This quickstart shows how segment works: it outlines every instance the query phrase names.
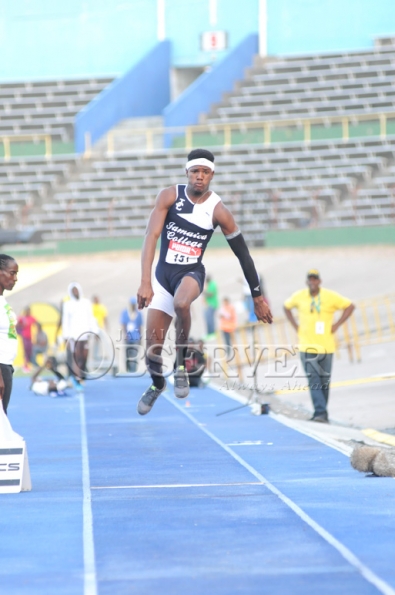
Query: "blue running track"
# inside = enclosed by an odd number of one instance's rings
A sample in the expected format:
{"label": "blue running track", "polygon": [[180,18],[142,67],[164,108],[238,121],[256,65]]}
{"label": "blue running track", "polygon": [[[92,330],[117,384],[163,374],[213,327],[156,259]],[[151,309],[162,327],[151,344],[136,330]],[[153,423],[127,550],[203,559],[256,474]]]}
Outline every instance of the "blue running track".
{"label": "blue running track", "polygon": [[85,394],[54,399],[34,396],[27,390],[27,380],[16,379],[9,414],[14,429],[26,438],[34,491],[20,494],[0,495],[0,595],[263,595],[346,595],[395,594],[395,486],[394,479],[365,477],[352,469],[347,456],[266,416],[252,416],[248,408],[217,416],[235,405],[224,395],[209,388],[192,390],[187,402],[174,399],[170,389],[160,397],[150,415],[139,417],[135,408],[148,379],[107,378],[87,383]]}

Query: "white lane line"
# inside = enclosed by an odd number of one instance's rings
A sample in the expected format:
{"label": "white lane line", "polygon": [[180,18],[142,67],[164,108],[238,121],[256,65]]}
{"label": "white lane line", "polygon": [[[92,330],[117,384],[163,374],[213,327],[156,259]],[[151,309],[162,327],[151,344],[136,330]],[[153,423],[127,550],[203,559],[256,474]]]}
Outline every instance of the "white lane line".
{"label": "white lane line", "polygon": [[[228,443],[227,446],[249,446],[262,445],[264,444],[262,440],[257,440],[259,441],[248,441],[236,442]],[[273,443],[265,443],[265,445],[273,445]]]}
{"label": "white lane line", "polygon": [[[286,415],[277,414],[271,411],[269,415],[278,422],[289,427],[298,432],[308,436],[336,450],[349,457],[353,449],[353,447],[347,445],[339,439],[334,438],[314,430],[314,427],[310,428],[303,425],[305,421],[299,424],[299,420],[294,420],[285,416]],[[214,385],[209,386],[215,391],[247,406],[249,399],[240,395],[236,392],[230,389],[220,389]],[[252,407],[252,403],[248,406]]]}
{"label": "white lane line", "polygon": [[84,595],[97,595],[97,583],[94,546],[93,529],[93,520],[91,500],[90,475],[89,466],[89,458],[87,438],[85,407],[84,396],[82,392],[79,396],[81,428],[82,473],[83,497],[83,547],[84,569]]}
{"label": "white lane line", "polygon": [[345,546],[338,540],[316,522],[295,503],[272,484],[261,474],[218,438],[214,434],[204,427],[186,410],[167,395],[163,395],[165,399],[175,407],[183,414],[195,425],[221,447],[244,467],[290,508],[300,518],[341,554],[365,579],[376,587],[379,591],[385,595],[395,595],[395,590],[387,583],[379,577],[362,562]]}
{"label": "white lane line", "polygon": [[235,482],[231,483],[212,483],[190,484],[182,484],[142,485],[116,486],[92,486],[91,490],[123,489],[155,489],[178,488],[184,488],[207,487],[236,486],[254,485],[252,486],[260,485],[265,485],[261,482]]}
{"label": "white lane line", "polygon": [[[290,428],[334,449],[346,456],[350,457],[353,447],[341,441],[341,438],[337,439],[319,432],[320,430],[314,431],[314,427],[305,427],[310,422],[290,419],[287,416],[271,412],[270,416],[278,422]],[[347,440],[346,436],[343,440]]]}

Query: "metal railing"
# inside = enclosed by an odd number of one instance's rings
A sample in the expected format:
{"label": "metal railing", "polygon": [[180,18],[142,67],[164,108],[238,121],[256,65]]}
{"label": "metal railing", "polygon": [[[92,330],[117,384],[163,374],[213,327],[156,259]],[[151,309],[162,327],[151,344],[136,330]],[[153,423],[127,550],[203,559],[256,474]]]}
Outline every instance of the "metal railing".
{"label": "metal railing", "polygon": [[353,314],[339,330],[338,341],[339,348],[344,347],[348,349],[350,360],[354,361],[354,353],[358,362],[361,361],[361,347],[395,341],[395,294],[391,294],[380,297],[362,300],[356,304],[356,309]]}
{"label": "metal railing", "polygon": [[[283,356],[291,357],[297,355],[296,347],[298,343],[297,334],[286,318],[275,318],[272,325],[257,323],[249,323],[238,327],[232,335],[232,344],[233,348],[231,360],[224,362],[224,371],[236,368],[239,379],[243,382],[245,372],[266,362]],[[340,327],[335,336],[337,357],[340,357],[340,350],[346,349],[350,362],[361,361],[361,347],[395,341],[395,293],[356,302],[356,309],[350,318]]]}
{"label": "metal railing", "polygon": [[[206,134],[213,136],[223,136],[217,140],[219,145],[228,148],[239,143],[233,137],[234,133],[246,134],[259,131],[262,136],[262,143],[254,142],[250,144],[262,144],[269,147],[274,142],[273,135],[275,131],[295,128],[302,131],[303,137],[297,141],[308,143],[312,141],[312,131],[314,126],[321,125],[326,128],[336,124],[341,124],[341,134],[338,138],[347,141],[350,137],[350,126],[364,122],[374,122],[379,124],[379,138],[386,138],[388,131],[388,121],[392,119],[395,123],[395,111],[387,112],[358,114],[317,116],[306,118],[278,119],[247,122],[241,121],[178,127],[168,127],[137,128],[126,131],[112,130],[106,136],[106,142],[107,154],[111,156],[116,152],[116,142],[118,137],[139,139],[140,143],[139,150],[148,153],[152,153],[157,144],[162,140],[162,148],[166,144],[165,139],[170,141],[184,136],[184,149],[189,150],[193,148],[198,135]],[[85,135],[85,154],[87,158],[91,155],[92,146],[89,133]]]}
{"label": "metal railing", "polygon": [[[273,135],[280,130],[296,129],[302,131],[302,137],[296,141],[310,143],[312,139],[312,132],[315,126],[321,125],[326,128],[340,123],[342,133],[337,137],[331,136],[327,138],[321,136],[318,140],[327,140],[340,137],[343,141],[349,140],[351,126],[365,122],[374,122],[379,124],[379,133],[371,135],[385,139],[388,134],[388,121],[395,121],[395,111],[389,112],[317,116],[306,118],[278,119],[248,122],[242,121],[166,128],[162,127],[128,129],[127,136],[138,140],[139,152],[152,153],[155,148],[170,146],[175,139],[181,139],[184,150],[189,150],[202,143],[201,135],[213,136],[217,145],[226,148],[240,144],[240,139],[235,138],[236,133],[244,135],[252,132],[261,134],[261,140],[243,140],[249,144],[259,144],[267,146],[279,141],[274,140]],[[40,142],[45,142],[45,157],[50,158],[53,154],[52,146],[53,140],[51,134],[36,134],[0,135],[0,142],[3,146],[4,160],[9,161],[12,155],[12,145],[23,142],[35,143]],[[120,130],[111,130],[105,137],[106,148],[108,156],[115,155],[117,138],[125,139],[126,133]],[[91,158],[94,149],[92,145],[90,133],[86,131],[84,157]]]}
{"label": "metal railing", "polygon": [[3,150],[4,154],[3,158],[6,162],[10,160],[12,151],[11,150],[12,144],[15,144],[23,142],[28,142],[32,144],[36,144],[38,142],[45,142],[45,157],[48,158],[52,157],[52,136],[49,134],[26,134],[24,135],[14,135],[0,136],[0,142],[3,146]]}

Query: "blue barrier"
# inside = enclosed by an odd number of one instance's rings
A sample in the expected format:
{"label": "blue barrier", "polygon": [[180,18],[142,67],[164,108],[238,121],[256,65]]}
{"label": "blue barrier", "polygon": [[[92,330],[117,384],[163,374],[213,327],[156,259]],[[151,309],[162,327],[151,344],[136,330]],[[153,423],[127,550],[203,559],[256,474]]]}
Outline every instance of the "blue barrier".
{"label": "blue barrier", "polygon": [[85,150],[85,143],[86,135],[89,134],[91,143],[95,142],[104,134],[120,121],[126,118],[160,115],[170,100],[170,57],[171,45],[169,41],[164,41],[159,43],[137,64],[123,76],[113,82],[82,109],[77,115],[75,121],[75,151],[82,154]]}
{"label": "blue barrier", "polygon": [[[249,35],[232,51],[210,70],[199,77],[173,102],[164,109],[163,114],[165,127],[185,126],[197,124],[200,114],[207,112],[212,104],[219,102],[222,98],[223,93],[232,91],[236,81],[243,78],[247,67],[251,66],[254,55],[258,53],[258,35],[254,33]],[[170,146],[172,139],[175,135],[166,134],[166,146]]]}

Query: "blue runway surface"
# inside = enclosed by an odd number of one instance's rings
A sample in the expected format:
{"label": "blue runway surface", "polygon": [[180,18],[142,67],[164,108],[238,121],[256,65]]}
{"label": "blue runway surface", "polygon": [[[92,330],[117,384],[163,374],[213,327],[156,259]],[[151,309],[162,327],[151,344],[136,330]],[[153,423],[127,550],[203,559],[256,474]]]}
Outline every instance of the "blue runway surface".
{"label": "blue runway surface", "polygon": [[248,408],[218,416],[236,404],[214,389],[192,389],[187,402],[174,399],[170,387],[147,417],[137,416],[136,404],[147,385],[147,379],[116,379],[109,377],[88,383],[83,397],[73,396],[54,399],[32,396],[25,380],[16,380],[9,415],[14,428],[27,442],[33,486],[33,492],[1,496],[0,595],[125,595],[266,594],[270,595],[347,594],[395,594],[395,486],[394,479],[366,477],[352,469],[347,456],[266,416],[252,416]]}

